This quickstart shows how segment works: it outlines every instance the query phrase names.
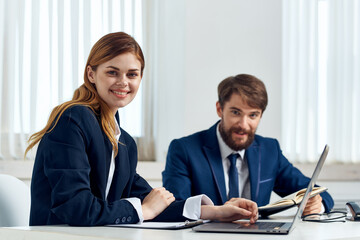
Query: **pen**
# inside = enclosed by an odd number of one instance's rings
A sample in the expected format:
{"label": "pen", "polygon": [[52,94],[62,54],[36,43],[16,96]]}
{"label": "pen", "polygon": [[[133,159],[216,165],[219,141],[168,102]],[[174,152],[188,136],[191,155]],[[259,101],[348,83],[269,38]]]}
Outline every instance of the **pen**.
{"label": "pen", "polygon": [[186,220],[185,222],[185,226],[193,226],[198,225],[204,223],[204,221],[202,220],[192,221]]}

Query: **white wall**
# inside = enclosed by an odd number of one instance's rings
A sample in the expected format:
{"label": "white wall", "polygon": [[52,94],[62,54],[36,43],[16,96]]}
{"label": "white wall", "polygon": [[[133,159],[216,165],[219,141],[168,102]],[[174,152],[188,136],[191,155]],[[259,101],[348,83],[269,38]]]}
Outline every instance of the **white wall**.
{"label": "white wall", "polygon": [[156,68],[157,76],[158,76],[156,90],[157,101],[155,104],[156,117],[155,121],[156,125],[155,134],[156,141],[155,144],[157,161],[165,161],[167,149],[171,140],[184,134],[184,109],[187,107],[184,105],[185,81],[185,54],[185,4],[184,0],[157,0],[159,26],[158,27],[159,34],[157,44],[157,65],[152,65]]}
{"label": "white wall", "polygon": [[[229,76],[244,73],[252,74],[263,80],[267,88],[269,97],[269,105],[260,124],[258,133],[270,137],[280,138],[281,132],[281,0],[224,0],[220,1],[210,0],[162,0],[159,18],[160,39],[159,48],[159,97],[158,107],[159,111],[157,157],[159,161],[164,161],[168,145],[172,139],[181,137],[208,128],[218,120],[215,109],[215,104],[217,100],[217,86],[220,81]],[[166,87],[170,87],[171,91],[160,91]]]}

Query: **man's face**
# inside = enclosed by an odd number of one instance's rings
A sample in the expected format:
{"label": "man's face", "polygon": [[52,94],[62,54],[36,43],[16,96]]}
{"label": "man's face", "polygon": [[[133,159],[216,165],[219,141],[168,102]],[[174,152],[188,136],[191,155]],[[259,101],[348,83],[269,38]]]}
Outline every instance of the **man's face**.
{"label": "man's face", "polygon": [[233,150],[237,151],[248,148],[254,140],[256,130],[261,118],[262,114],[262,109],[250,107],[247,103],[243,101],[242,97],[239,94],[233,93],[229,101],[225,102],[222,110],[219,102],[216,103],[217,113],[221,120],[219,127],[220,133],[225,143]]}

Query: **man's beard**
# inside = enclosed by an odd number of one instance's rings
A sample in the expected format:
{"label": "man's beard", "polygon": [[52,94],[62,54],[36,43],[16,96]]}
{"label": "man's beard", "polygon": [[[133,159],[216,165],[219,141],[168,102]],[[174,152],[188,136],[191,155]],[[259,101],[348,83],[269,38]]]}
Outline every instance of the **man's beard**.
{"label": "man's beard", "polygon": [[[225,129],[221,121],[219,125],[219,131],[224,141],[231,149],[235,151],[239,151],[245,149],[247,149],[252,143],[254,139],[255,135],[255,131],[253,132],[250,130],[246,130],[240,127],[231,127],[227,132]],[[232,139],[232,132],[243,132],[248,134],[248,138],[247,138],[246,142],[238,144]]]}

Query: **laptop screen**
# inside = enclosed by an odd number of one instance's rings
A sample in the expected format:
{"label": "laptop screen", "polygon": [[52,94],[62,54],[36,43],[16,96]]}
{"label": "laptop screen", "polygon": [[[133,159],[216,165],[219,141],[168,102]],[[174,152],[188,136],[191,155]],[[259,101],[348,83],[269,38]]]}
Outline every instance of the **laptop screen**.
{"label": "laptop screen", "polygon": [[327,145],[325,145],[325,147],[322,153],[314,171],[310,181],[309,183],[303,199],[300,205],[290,228],[290,232],[297,223],[299,221],[300,221],[302,215],[310,195],[310,193],[312,190],[316,182],[322,167],[324,163],[327,156],[329,150],[329,146]]}

